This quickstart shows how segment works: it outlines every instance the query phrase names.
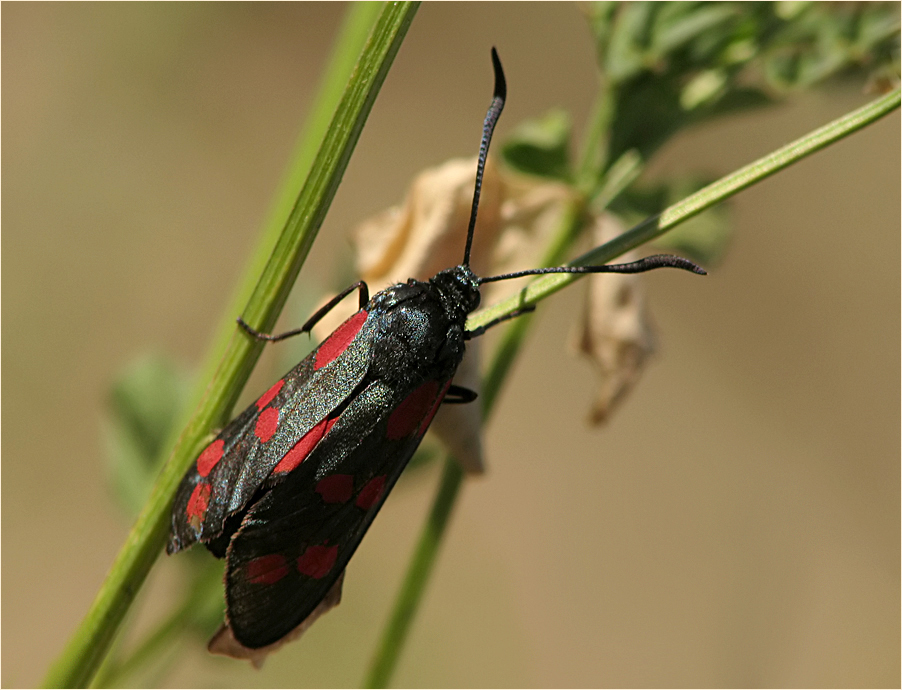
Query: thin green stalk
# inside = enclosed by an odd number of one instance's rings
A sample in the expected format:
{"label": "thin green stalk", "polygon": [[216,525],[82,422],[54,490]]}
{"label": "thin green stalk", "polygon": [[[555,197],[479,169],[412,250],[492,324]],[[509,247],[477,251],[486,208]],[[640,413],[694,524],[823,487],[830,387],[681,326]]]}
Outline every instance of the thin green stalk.
{"label": "thin green stalk", "polygon": [[208,563],[207,567],[194,569],[193,579],[182,602],[131,650],[125,658],[116,659],[113,653],[109,654],[91,682],[91,688],[129,687],[134,684],[134,675],[159,658],[166,649],[179,644],[179,653],[187,648],[180,636],[192,626],[197,630],[200,626],[199,621],[207,620],[214,611],[221,616],[222,608],[222,568]]}
{"label": "thin green stalk", "polygon": [[[350,3],[320,81],[313,107],[307,116],[289,161],[289,166],[284,174],[264,226],[266,237],[259,243],[257,253],[247,272],[255,279],[262,271],[294,205],[300,188],[304,183],[321,141],[325,135],[361,52],[382,8],[381,4],[374,2]],[[235,313],[246,303],[249,293],[235,305]],[[228,325],[235,325],[231,317]]]}
{"label": "thin green stalk", "polygon": [[580,157],[576,174],[577,187],[587,196],[592,196],[593,187],[600,181],[600,173],[608,166],[608,141],[614,106],[616,101],[609,87],[609,81],[598,75],[599,85],[592,107],[582,145],[582,153]]}
{"label": "thin green stalk", "polygon": [[[712,184],[635,227],[614,240],[579,257],[572,265],[584,265],[604,263],[647,241],[730,196],[873,122],[899,107],[900,93],[896,90]],[[448,457],[431,511],[416,546],[398,596],[365,680],[365,687],[386,687],[395,669],[435,560],[451,510],[462,483],[463,473],[454,458]],[[517,319],[506,329],[485,377],[481,396],[484,420],[488,419],[507,372],[512,364],[532,319],[527,315]],[[519,294],[474,315],[468,321],[468,329],[472,330],[504,314],[512,313],[526,304],[535,304],[581,276],[549,275],[535,281]],[[618,172],[602,183],[602,196],[608,202],[633,180],[641,162],[626,154],[610,170]],[[561,250],[560,237],[572,235],[572,226],[582,215],[572,208],[564,215],[562,231],[552,243],[552,254]]]}
{"label": "thin green stalk", "polygon": [[[290,163],[276,192],[256,250],[249,261],[219,325],[213,347],[208,355],[204,374],[198,378],[202,381],[209,381],[215,374],[235,327],[234,317],[246,304],[269,258],[296,200],[297,192],[302,186],[321,142],[329,128],[330,122],[381,8],[381,4],[370,2],[349,4],[311,107],[290,158]],[[109,677],[116,683],[124,681],[128,674],[151,654],[149,645],[162,644],[161,639],[165,634],[160,627],[128,657],[115,665],[112,671],[106,670],[107,664],[102,667],[93,682],[96,687],[110,686]],[[200,387],[189,410],[189,415],[201,399],[205,388]],[[167,457],[178,441],[177,434],[166,443]],[[190,421],[189,416],[176,426],[179,433]],[[183,613],[189,601],[178,610]]]}
{"label": "thin green stalk", "polygon": [[133,684],[133,676],[145,666],[158,659],[164,650],[180,642],[180,634],[197,620],[199,610],[211,609],[214,604],[221,609],[221,599],[217,596],[215,603],[210,596],[214,586],[219,591],[222,580],[222,568],[205,568],[196,575],[181,604],[157,625],[125,659],[111,662],[112,653],[93,678],[91,688],[127,687]]}
{"label": "thin green stalk", "polygon": [[463,470],[453,458],[445,460],[440,486],[409,565],[390,619],[383,632],[380,644],[364,684],[367,688],[379,688],[387,685],[395,668],[400,651],[403,646],[436,558],[439,546],[463,479]]}
{"label": "thin green stalk", "polygon": [[[102,662],[123,619],[163,545],[168,529],[170,506],[180,480],[209,429],[228,415],[262,348],[233,330],[197,409],[179,439],[148,500],[112,566],[92,606],[48,674],[44,684],[53,687],[80,687],[88,685]],[[262,330],[272,329],[336,190],[369,111],[417,9],[417,3],[390,3],[383,5],[335,113],[300,194],[253,290],[243,315],[247,322]]]}

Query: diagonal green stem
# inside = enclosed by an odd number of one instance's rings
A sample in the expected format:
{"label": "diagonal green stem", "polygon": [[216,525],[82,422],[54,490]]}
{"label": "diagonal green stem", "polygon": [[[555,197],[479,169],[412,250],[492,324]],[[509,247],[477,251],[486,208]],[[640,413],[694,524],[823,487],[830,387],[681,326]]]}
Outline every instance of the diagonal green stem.
{"label": "diagonal green stem", "polygon": [[[643,222],[614,240],[585,254],[573,261],[574,266],[604,263],[671,229],[680,223],[788,166],[876,121],[899,107],[901,94],[898,89],[727,176]],[[463,473],[454,458],[448,457],[446,461],[434,502],[414,551],[398,596],[365,681],[365,688],[385,687],[389,684],[433,567],[448,520],[463,480]],[[528,315],[518,319],[507,328],[496,351],[494,359],[485,376],[482,396],[484,419],[488,418],[504,378],[518,351],[531,319]],[[527,304],[534,304],[581,277],[565,274],[545,276],[534,281],[520,293],[472,316],[467,325],[472,330],[504,314],[511,313]],[[571,213],[567,222],[573,221],[577,214]],[[630,161],[624,161],[624,168],[630,169]],[[626,183],[633,179],[627,174]]]}
{"label": "diagonal green stem", "polygon": [[[214,346],[216,369],[188,425],[182,433],[147,502],[115,560],[91,608],[44,680],[48,687],[81,687],[90,683],[107,652],[124,617],[160,551],[168,530],[170,507],[177,486],[205,435],[230,412],[262,348],[245,337],[237,337],[234,325],[226,332],[226,339]],[[268,259],[252,291],[243,316],[248,323],[265,331],[273,327],[334,195],[367,116],[416,11],[418,3],[388,3],[382,6],[337,108],[302,189],[277,240],[272,244]]]}
{"label": "diagonal green stem", "polygon": [[[208,562],[207,567],[195,570],[194,578],[182,602],[148,634],[124,660],[114,660],[114,655],[110,654],[92,680],[91,688],[129,687],[134,684],[134,676],[143,668],[158,660],[164,651],[181,642],[180,636],[193,625],[197,626],[199,610],[204,615],[215,606],[221,612],[221,599],[220,590],[223,576],[222,567],[214,567],[217,562]],[[217,592],[214,600],[212,592]]]}
{"label": "diagonal green stem", "polygon": [[[248,300],[294,205],[298,190],[302,187],[320,143],[326,135],[333,115],[355,66],[358,57],[382,7],[377,3],[354,3],[348,7],[311,108],[290,158],[290,164],[277,191],[259,243],[244,272],[244,277],[224,314],[215,343],[219,344],[208,357],[208,375],[199,377],[203,382],[212,378],[234,329],[234,315],[239,313]],[[93,680],[95,687],[109,687],[108,679],[113,678],[117,684],[125,683],[128,676],[146,660],[156,656],[156,649],[169,642],[166,636],[172,630],[171,619],[167,619],[159,628],[133,650],[127,658],[114,661],[109,656]],[[188,600],[173,615],[174,620],[185,614],[196,602]],[[179,438],[175,436],[165,447],[172,448]],[[189,422],[187,418],[175,428],[182,429]],[[200,399],[202,389],[198,394],[194,407]]]}

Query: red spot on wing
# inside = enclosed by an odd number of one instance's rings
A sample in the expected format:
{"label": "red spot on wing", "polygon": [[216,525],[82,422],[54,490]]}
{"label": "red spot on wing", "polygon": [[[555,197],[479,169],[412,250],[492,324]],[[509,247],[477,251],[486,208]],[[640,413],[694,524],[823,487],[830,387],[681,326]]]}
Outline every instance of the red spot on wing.
{"label": "red spot on wing", "polygon": [[442,388],[433,404],[433,407],[421,423],[417,433],[419,436],[423,436],[426,432],[439,408],[444,398],[451,383],[450,378]]}
{"label": "red spot on wing", "polygon": [[273,470],[274,473],[285,473],[293,470],[302,463],[336,422],[338,417],[323,419],[302,437],[282,458]]}
{"label": "red spot on wing", "polygon": [[198,458],[196,463],[198,474],[202,477],[206,477],[223,456],[224,440],[218,438],[205,448]]}
{"label": "red spot on wing", "polygon": [[383,493],[386,479],[386,475],[381,475],[375,477],[368,482],[359,493],[355,503],[358,507],[364,510],[368,510],[376,504],[380,499]]}
{"label": "red spot on wing", "polygon": [[196,485],[187,503],[186,513],[189,523],[197,529],[203,520],[208,507],[210,497],[212,488],[209,484],[202,482]]}
{"label": "red spot on wing", "polygon": [[248,562],[246,566],[246,574],[248,582],[255,584],[271,585],[277,582],[289,574],[289,568],[285,556],[281,554],[272,554],[256,558]]}
{"label": "red spot on wing", "polygon": [[320,579],[329,573],[333,566],[337,558],[338,552],[338,546],[332,546],[318,545],[308,547],[302,555],[297,560],[297,568],[300,573],[316,579]]}
{"label": "red spot on wing", "polygon": [[265,444],[273,435],[278,427],[279,417],[279,409],[270,407],[262,411],[258,419],[255,428],[255,435]]}
{"label": "red spot on wing", "polygon": [[406,437],[417,431],[422,422],[432,408],[438,393],[438,383],[434,381],[426,381],[406,397],[389,416],[386,435],[389,440],[398,440]]}
{"label": "red spot on wing", "polygon": [[326,503],[342,503],[347,502],[351,498],[353,491],[353,476],[346,474],[333,474],[322,479],[316,484],[315,491],[322,496],[322,500]]}
{"label": "red spot on wing", "polygon": [[360,310],[341,325],[320,345],[315,356],[314,369],[318,369],[333,361],[347,348],[364,324],[369,313],[364,310]]}
{"label": "red spot on wing", "polygon": [[258,399],[255,403],[259,410],[263,410],[275,397],[280,391],[285,384],[285,380],[279,380],[265,393]]}

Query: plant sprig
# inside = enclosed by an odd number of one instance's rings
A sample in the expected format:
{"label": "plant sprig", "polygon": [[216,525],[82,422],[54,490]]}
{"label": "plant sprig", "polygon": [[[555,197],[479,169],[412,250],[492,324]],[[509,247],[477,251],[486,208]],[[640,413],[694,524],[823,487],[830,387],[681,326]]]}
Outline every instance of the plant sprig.
{"label": "plant sprig", "polygon": [[[549,264],[560,262],[589,208],[595,214],[608,207],[639,174],[650,156],[680,128],[740,108],[771,103],[775,97],[762,88],[750,89],[739,80],[740,70],[760,54],[775,68],[764,71],[771,88],[802,88],[866,62],[861,55],[898,63],[898,51],[887,50],[899,28],[882,12],[866,8],[844,24],[838,19],[825,19],[816,4],[795,3],[794,15],[778,5],[742,10],[722,4],[671,3],[664,5],[598,3],[589,11],[598,50],[611,67],[600,75],[600,88],[577,168],[568,161],[569,121],[560,118],[549,121],[555,136],[544,139],[546,163],[533,167],[528,146],[520,151],[530,172],[568,181],[580,191],[567,210],[561,230],[546,257]],[[215,382],[194,397],[202,403],[183,434],[166,445],[176,449],[90,612],[47,679],[49,685],[82,685],[90,681],[164,540],[172,494],[210,426],[225,421],[260,351],[235,335],[233,317],[246,304],[244,318],[266,331],[272,327],[305,257],[374,97],[416,9],[416,4],[379,7],[362,3],[355,5],[339,46],[361,40],[371,24],[376,26],[347,89],[340,90],[357,50],[341,49],[323,84],[330,93],[318,101],[331,104],[310,119],[290,175],[267,224],[268,229],[224,318],[201,380]],[[651,238],[899,107],[898,90],[693,194],[615,240],[576,260],[581,263],[602,263]],[[366,684],[376,686],[388,684],[434,562],[464,475],[452,459],[447,459],[437,494]],[[532,320],[527,316],[512,323],[503,335],[488,373],[482,399],[486,418]],[[525,304],[538,302],[573,280],[571,276],[547,276],[527,286],[519,295],[472,316],[469,326],[475,327]],[[190,596],[131,657],[111,669],[109,677],[120,677],[155,652],[161,639],[181,625],[191,606]],[[647,127],[647,134],[627,127],[631,113],[657,95],[651,111],[662,127]],[[312,152],[342,92],[342,105],[315,161]],[[293,207],[294,192],[309,167],[313,172]],[[755,42],[748,39],[751,20],[758,21]],[[844,38],[829,45],[819,38],[836,34]],[[797,46],[815,43],[821,51],[799,51]],[[541,140],[545,133],[539,128],[532,131]]]}

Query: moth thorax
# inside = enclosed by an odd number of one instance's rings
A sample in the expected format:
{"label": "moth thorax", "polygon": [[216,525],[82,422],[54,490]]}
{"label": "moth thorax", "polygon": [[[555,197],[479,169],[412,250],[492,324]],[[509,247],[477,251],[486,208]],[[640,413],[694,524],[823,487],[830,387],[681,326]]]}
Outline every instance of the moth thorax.
{"label": "moth thorax", "polygon": [[440,272],[430,280],[440,294],[443,306],[447,313],[455,319],[463,319],[480,305],[479,281],[477,277],[468,266],[459,265]]}

